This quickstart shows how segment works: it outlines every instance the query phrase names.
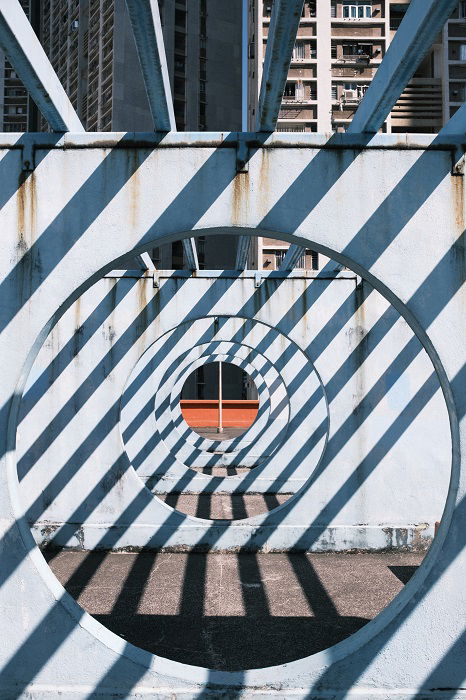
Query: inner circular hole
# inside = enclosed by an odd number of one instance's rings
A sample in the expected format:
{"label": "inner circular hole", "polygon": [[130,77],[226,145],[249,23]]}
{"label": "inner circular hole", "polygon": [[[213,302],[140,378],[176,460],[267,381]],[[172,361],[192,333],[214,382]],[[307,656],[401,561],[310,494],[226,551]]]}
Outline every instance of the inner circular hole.
{"label": "inner circular hole", "polygon": [[256,419],[258,413],[259,403],[257,387],[250,375],[240,367],[232,363],[215,361],[197,367],[187,378],[181,391],[180,406],[184,420],[197,434],[206,439],[227,441],[240,437],[249,429]]}

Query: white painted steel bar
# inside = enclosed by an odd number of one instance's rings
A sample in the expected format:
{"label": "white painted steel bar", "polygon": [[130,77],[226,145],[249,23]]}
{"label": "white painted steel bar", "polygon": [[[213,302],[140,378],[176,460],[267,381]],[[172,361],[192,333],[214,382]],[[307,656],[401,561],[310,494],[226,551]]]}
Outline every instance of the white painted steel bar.
{"label": "white painted steel bar", "polygon": [[154,270],[156,269],[154,264],[149,254],[149,253],[146,252],[136,256],[136,260],[142,269],[147,270]]}
{"label": "white painted steel bar", "polygon": [[269,30],[261,84],[257,117],[257,131],[264,132],[271,132],[275,130],[290,65],[303,7],[303,0],[274,0]]}
{"label": "white painted steel bar", "polygon": [[0,46],[44,117],[48,122],[52,130],[56,132],[83,132],[84,128],[79,119],[65,91],[18,0],[0,0]]}
{"label": "white painted steel bar", "polygon": [[176,130],[176,126],[165,50],[159,10],[157,0],[126,0],[128,11],[130,17],[151,111],[156,131],[167,132]]}
{"label": "white painted steel bar", "polygon": [[183,252],[186,264],[187,269],[194,271],[199,269],[198,259],[196,246],[194,238],[189,238],[182,241],[183,248]]}
{"label": "white painted steel bar", "polygon": [[280,271],[289,271],[293,270],[296,265],[301,257],[305,254],[307,248],[293,244],[289,248],[279,268]]}
{"label": "white painted steel bar", "polygon": [[223,389],[222,384],[223,380],[222,373],[222,363],[220,360],[218,363],[218,420],[217,433],[223,433],[223,408],[222,404],[223,398]]}
{"label": "white painted steel bar", "polygon": [[434,41],[457,4],[457,0],[412,0],[404,18],[392,41],[384,58],[352,121],[348,131],[352,133],[375,133],[379,130]]}
{"label": "white painted steel bar", "polygon": [[239,236],[237,245],[237,249],[235,265],[235,269],[240,270],[245,270],[247,266],[248,257],[250,248],[251,240],[251,236]]}

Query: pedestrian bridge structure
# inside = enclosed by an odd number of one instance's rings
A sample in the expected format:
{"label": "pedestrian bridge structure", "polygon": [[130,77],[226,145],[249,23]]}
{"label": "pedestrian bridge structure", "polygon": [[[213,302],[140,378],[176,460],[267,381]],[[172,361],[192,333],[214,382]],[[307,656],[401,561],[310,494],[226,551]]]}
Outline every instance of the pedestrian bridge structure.
{"label": "pedestrian bridge structure", "polygon": [[[466,108],[462,106],[438,136],[375,133],[455,3],[441,0],[414,0],[348,134],[273,134],[302,2],[275,2],[256,133],[174,133],[155,2],[128,2],[157,130],[152,134],[85,134],[15,1],[0,1],[0,43],[52,126],[51,134],[0,135],[1,259],[1,519],[2,523],[0,697],[303,698],[462,698],[466,676],[465,589],[465,326],[464,269]],[[421,546],[433,543],[419,571],[384,611],[350,638],[310,657],[264,669],[224,672],[191,666],[149,654],[115,635],[85,612],[53,576],[37,544],[108,550],[120,548],[319,551]],[[191,369],[219,359],[244,367],[260,392],[258,417],[246,435],[221,446],[195,437],[181,417],[178,394]],[[284,498],[252,517],[239,511],[228,520],[184,513],[166,498],[181,493],[273,494]],[[238,234],[237,271],[199,271],[196,266],[195,236]],[[267,274],[244,269],[249,239],[259,235],[292,243],[282,271]],[[142,259],[152,247],[182,239],[192,272],[130,271],[127,260]],[[304,246],[328,256],[329,265],[314,277],[292,269]],[[220,472],[227,467],[238,469],[232,476]],[[435,519],[442,521],[433,539]]]}

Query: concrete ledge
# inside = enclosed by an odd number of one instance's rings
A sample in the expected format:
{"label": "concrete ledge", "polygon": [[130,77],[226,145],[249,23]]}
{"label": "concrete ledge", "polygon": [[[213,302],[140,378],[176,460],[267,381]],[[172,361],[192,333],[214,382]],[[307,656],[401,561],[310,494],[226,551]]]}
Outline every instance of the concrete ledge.
{"label": "concrete ledge", "polygon": [[405,525],[349,526],[345,525],[322,528],[313,525],[309,528],[283,525],[253,526],[244,521],[206,521],[213,523],[206,531],[205,520],[198,519],[199,525],[160,526],[156,524],[119,526],[100,524],[85,525],[70,524],[74,533],[72,537],[66,534],[70,530],[62,523],[38,523],[31,528],[36,544],[45,547],[53,540],[53,547],[87,550],[105,549],[101,544],[106,532],[112,532],[113,550],[137,551],[142,549],[179,552],[194,551],[206,551],[233,552],[237,551],[268,552],[281,551],[304,552],[390,551],[394,550],[423,551],[428,549],[434,537],[434,523],[429,524]]}

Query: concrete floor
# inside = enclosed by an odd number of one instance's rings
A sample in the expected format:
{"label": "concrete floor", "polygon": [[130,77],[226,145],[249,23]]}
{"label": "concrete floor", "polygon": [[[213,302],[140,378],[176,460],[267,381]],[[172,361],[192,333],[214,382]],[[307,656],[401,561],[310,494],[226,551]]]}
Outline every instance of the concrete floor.
{"label": "concrete floor", "polygon": [[217,433],[217,428],[213,427],[192,427],[192,429],[202,437],[207,439],[212,440],[224,441],[233,439],[240,436],[245,433],[248,427],[225,427],[222,433]]}
{"label": "concrete floor", "polygon": [[361,554],[242,554],[63,552],[46,555],[52,569],[60,581],[87,611],[121,637],[146,650],[177,661],[216,669],[233,670],[262,667],[292,661],[326,648],[349,636],[368,622],[393,599],[421,563],[424,554],[414,553]]}
{"label": "concrete floor", "polygon": [[158,497],[172,507],[183,513],[201,518],[229,520],[246,518],[270,511],[288,500],[292,494],[224,494],[220,493],[210,494],[184,494],[170,493],[168,494],[157,494]]}

